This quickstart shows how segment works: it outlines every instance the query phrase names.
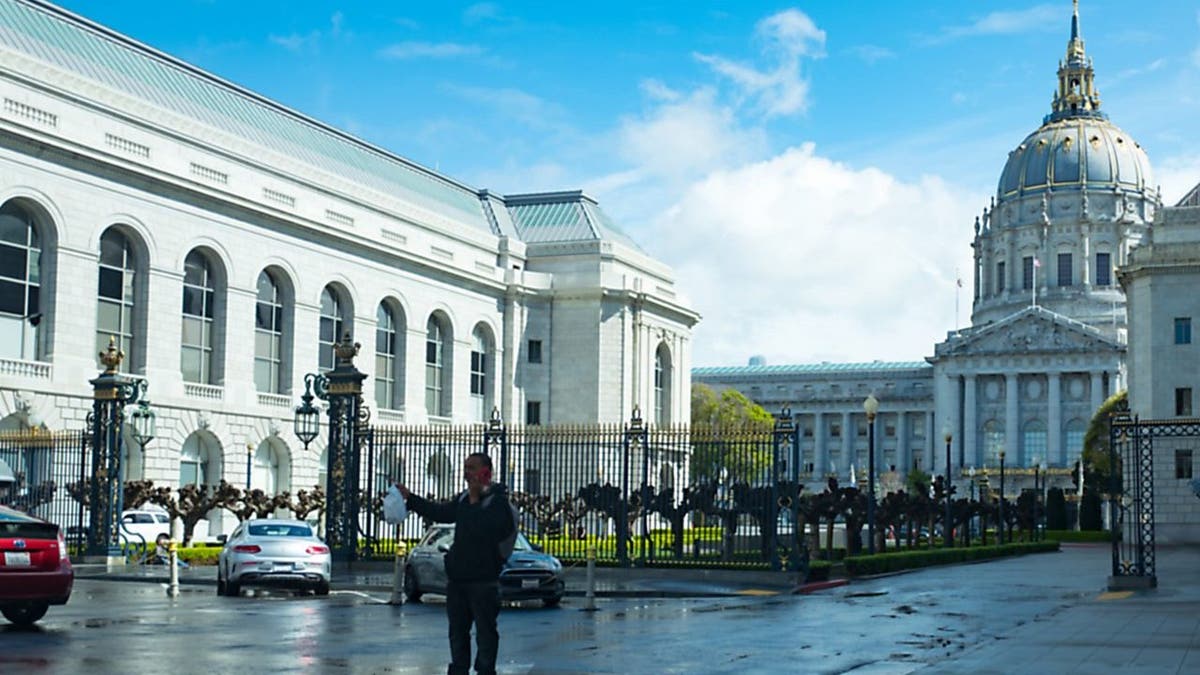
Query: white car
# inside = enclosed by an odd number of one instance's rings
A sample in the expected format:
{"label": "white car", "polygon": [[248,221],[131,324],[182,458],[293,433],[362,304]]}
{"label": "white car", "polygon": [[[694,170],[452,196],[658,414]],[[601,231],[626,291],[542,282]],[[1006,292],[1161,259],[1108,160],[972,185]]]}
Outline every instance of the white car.
{"label": "white car", "polygon": [[171,523],[169,515],[164,511],[141,509],[131,509],[122,512],[121,527],[122,534],[131,544],[140,544],[142,539],[148,547],[153,547],[160,536],[170,537]]}
{"label": "white car", "polygon": [[238,596],[243,585],[276,586],[312,590],[318,595],[328,595],[330,591],[331,557],[329,548],[316,535],[313,529],[304,521],[272,518],[248,520],[240,524],[228,538],[218,558],[217,571],[217,595]]}

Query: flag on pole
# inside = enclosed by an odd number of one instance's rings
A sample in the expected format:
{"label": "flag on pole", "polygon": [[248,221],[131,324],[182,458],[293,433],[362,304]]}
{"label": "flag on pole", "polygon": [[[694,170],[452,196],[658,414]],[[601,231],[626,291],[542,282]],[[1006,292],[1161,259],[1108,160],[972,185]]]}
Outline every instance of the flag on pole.
{"label": "flag on pole", "polygon": [[1034,256],[1033,262],[1033,266],[1036,268],[1041,266],[1041,264],[1039,258],[1035,257]]}

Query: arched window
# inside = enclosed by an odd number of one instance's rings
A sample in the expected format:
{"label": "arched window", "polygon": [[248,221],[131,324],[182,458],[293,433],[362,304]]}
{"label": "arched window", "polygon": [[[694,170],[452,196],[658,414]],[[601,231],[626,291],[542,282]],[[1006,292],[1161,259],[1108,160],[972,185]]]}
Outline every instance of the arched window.
{"label": "arched window", "polygon": [[213,384],[215,380],[213,363],[214,347],[214,309],[216,297],[216,289],[212,267],[204,254],[194,250],[188,254],[185,260],[182,307],[181,371],[184,381],[205,384]]}
{"label": "arched window", "polygon": [[660,344],[656,351],[654,366],[654,423],[661,425],[670,424],[672,368],[670,352],[666,344]]}
{"label": "arched window", "polygon": [[252,462],[250,484],[252,489],[258,489],[269,495],[274,495],[290,489],[289,480],[289,463],[286,451],[281,448],[269,438],[259,444],[253,455]]}
{"label": "arched window", "polygon": [[982,427],[982,438],[984,445],[984,466],[999,466],[999,453],[1005,449],[1005,435],[1002,426],[995,420],[988,420]]}
{"label": "arched window", "polygon": [[375,392],[376,403],[380,409],[399,409],[403,407],[403,333],[404,329],[403,324],[397,317],[397,312],[386,302],[381,302],[377,309],[376,333]]}
{"label": "arched window", "polygon": [[425,394],[426,414],[432,416],[448,416],[450,412],[450,349],[451,337],[443,320],[438,315],[432,315],[427,322],[425,358],[426,367],[425,380]]}
{"label": "arched window", "polygon": [[487,421],[492,405],[491,385],[492,379],[489,375],[493,366],[493,351],[491,333],[485,325],[479,324],[472,333],[473,344],[471,353],[470,374],[470,389],[473,418],[479,421]]}
{"label": "arched window", "polygon": [[336,289],[328,284],[322,291],[320,307],[319,346],[319,365],[321,370],[332,370],[336,364],[334,346],[341,338],[346,324],[342,298]]}
{"label": "arched window", "polygon": [[8,202],[0,210],[0,357],[27,360],[40,360],[43,356],[40,344],[38,327],[42,319],[41,290],[42,246],[38,231],[30,214],[18,205]]}
{"label": "arched window", "polygon": [[284,302],[280,285],[270,271],[265,270],[260,273],[257,282],[257,293],[255,319],[255,366],[254,377],[257,391],[276,394],[285,392],[283,366],[284,322]]}
{"label": "arched window", "polygon": [[1027,423],[1024,430],[1022,439],[1023,451],[1019,465],[1027,467],[1031,467],[1047,459],[1047,433],[1045,424],[1039,420],[1032,420]]}
{"label": "arched window", "polygon": [[128,237],[115,228],[110,228],[101,236],[100,245],[96,346],[99,352],[106,351],[111,338],[115,338],[117,348],[127,354],[119,369],[125,373],[133,370],[137,340],[136,332],[137,320],[135,314],[139,283],[136,272],[136,258]]}
{"label": "arched window", "polygon": [[205,486],[214,485],[219,481],[219,464],[217,459],[220,455],[220,451],[213,440],[198,432],[190,435],[185,441],[181,452],[179,482],[180,487],[187,485]]}

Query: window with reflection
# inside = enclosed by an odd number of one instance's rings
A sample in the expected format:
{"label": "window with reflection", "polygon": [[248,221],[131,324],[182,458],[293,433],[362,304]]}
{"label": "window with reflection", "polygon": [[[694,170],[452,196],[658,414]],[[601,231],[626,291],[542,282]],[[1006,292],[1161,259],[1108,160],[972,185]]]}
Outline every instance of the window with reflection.
{"label": "window with reflection", "polygon": [[214,304],[216,292],[211,265],[206,257],[198,251],[193,251],[185,258],[185,271],[183,287],[182,311],[181,368],[184,381],[203,384],[213,384]]}
{"label": "window with reflection", "polygon": [[375,397],[377,406],[382,409],[398,409],[396,373],[398,348],[397,325],[395,314],[385,303],[380,303],[377,309],[375,351]]}
{"label": "window with reflection", "polygon": [[278,394],[284,392],[282,366],[282,350],[284,342],[284,306],[279,283],[269,271],[264,270],[260,274],[257,281],[255,320],[255,353],[254,376],[257,391]]}
{"label": "window with reflection", "polygon": [[446,403],[446,379],[448,374],[446,366],[448,359],[447,337],[445,327],[436,316],[431,316],[427,322],[427,328],[425,352],[425,401],[427,414],[433,416],[444,416],[449,414],[449,407]]}
{"label": "window with reflection", "polygon": [[115,228],[109,228],[100,239],[96,346],[98,353],[107,350],[110,340],[115,338],[116,347],[127,355],[119,367],[122,372],[131,372],[136,343],[135,328],[136,293],[137,287],[136,259],[129,238]]}
{"label": "window with reflection", "polygon": [[490,412],[491,401],[488,372],[492,359],[491,353],[492,349],[490,335],[485,327],[479,325],[473,333],[473,344],[471,353],[470,374],[470,391],[472,402],[474,418],[480,421],[486,421]]}
{"label": "window with reflection", "polygon": [[43,356],[40,352],[39,327],[42,318],[41,299],[41,240],[32,216],[24,209],[10,201],[0,208],[0,357],[25,360],[38,360]]}
{"label": "window with reflection", "polygon": [[345,328],[343,301],[336,289],[331,286],[326,286],[321,295],[319,327],[319,368],[324,371],[333,369],[336,364],[335,346],[341,338]]}

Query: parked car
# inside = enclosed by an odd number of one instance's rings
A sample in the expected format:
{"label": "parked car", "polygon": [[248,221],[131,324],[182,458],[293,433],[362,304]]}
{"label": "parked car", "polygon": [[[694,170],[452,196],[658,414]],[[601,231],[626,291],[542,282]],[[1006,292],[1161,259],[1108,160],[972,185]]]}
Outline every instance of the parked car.
{"label": "parked car", "polygon": [[327,595],[330,590],[331,561],[329,548],[317,537],[312,527],[303,521],[286,519],[253,519],[241,523],[227,539],[218,557],[217,572],[217,595],[238,596],[243,585],[272,586],[314,591],[318,595]]}
{"label": "parked car", "polygon": [[[523,534],[518,532],[512,554],[505,563],[500,574],[499,583],[502,600],[540,599],[547,608],[561,603],[565,590],[561,562],[553,556],[545,553],[530,543]],[[409,553],[405,569],[404,586],[405,596],[412,601],[419,601],[424,593],[445,594],[447,583],[443,559],[453,542],[454,524],[438,524],[431,527],[419,543]]]}
{"label": "parked car", "polygon": [[74,575],[62,530],[58,525],[7,507],[0,506],[0,613],[13,624],[30,625],[43,617],[51,605],[62,605],[68,601],[73,587]]}
{"label": "parked car", "polygon": [[146,509],[130,509],[122,512],[121,526],[122,532],[131,543],[140,543],[144,542],[151,547],[161,535],[170,538],[171,524],[170,518],[166,511]]}

